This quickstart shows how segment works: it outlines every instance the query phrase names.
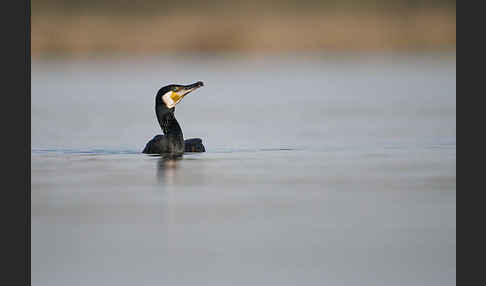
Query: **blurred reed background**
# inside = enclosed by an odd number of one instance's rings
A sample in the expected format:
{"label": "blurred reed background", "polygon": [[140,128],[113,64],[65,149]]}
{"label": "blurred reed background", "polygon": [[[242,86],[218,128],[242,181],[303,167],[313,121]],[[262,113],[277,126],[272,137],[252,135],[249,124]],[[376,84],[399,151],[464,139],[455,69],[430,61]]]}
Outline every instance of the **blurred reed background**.
{"label": "blurred reed background", "polygon": [[132,1],[126,0],[37,0],[32,2],[32,57],[37,58],[57,56],[68,57],[82,57],[102,54],[106,56],[155,55],[167,53],[224,53],[231,52],[249,54],[337,52],[370,52],[374,53],[393,52],[449,51],[456,51],[456,0],[283,0],[279,1],[267,0],[228,1],[222,0],[197,1],[193,0],[179,1],[157,0]]}
{"label": "blurred reed background", "polygon": [[[456,286],[456,3],[449,0],[249,0],[245,1],[91,0],[33,0],[31,17],[32,79],[31,113],[32,235],[32,284],[38,286],[115,285],[298,285],[413,285]],[[202,137],[207,153],[184,155],[183,160],[171,160],[139,153],[153,136],[162,133],[154,112],[154,98],[159,88],[171,83],[188,84],[200,80],[206,85],[178,105],[176,115],[186,138]]]}

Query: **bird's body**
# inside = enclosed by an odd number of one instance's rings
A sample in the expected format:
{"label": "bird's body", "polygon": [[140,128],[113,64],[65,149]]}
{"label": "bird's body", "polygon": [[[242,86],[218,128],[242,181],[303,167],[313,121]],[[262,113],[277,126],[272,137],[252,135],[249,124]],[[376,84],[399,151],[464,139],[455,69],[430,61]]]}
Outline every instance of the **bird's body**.
{"label": "bird's body", "polygon": [[181,101],[183,97],[195,89],[204,85],[201,81],[194,84],[185,86],[179,85],[171,85],[161,88],[157,94],[155,100],[155,109],[157,118],[164,135],[157,135],[148,142],[144,148],[143,153],[152,154],[181,155],[185,152],[205,152],[205,148],[201,139],[197,138],[184,140],[182,130],[174,115],[175,111],[175,105]]}

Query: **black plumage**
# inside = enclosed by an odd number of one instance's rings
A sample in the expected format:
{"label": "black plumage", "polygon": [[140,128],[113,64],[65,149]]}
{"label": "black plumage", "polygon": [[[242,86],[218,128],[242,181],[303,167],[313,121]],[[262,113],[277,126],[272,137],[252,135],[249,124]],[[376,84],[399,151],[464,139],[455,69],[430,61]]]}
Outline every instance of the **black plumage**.
{"label": "black plumage", "polygon": [[[203,86],[203,82],[197,82],[190,85],[169,85],[161,88],[158,92],[155,98],[155,110],[158,121],[164,135],[157,135],[150,140],[146,145],[142,153],[153,154],[181,155],[185,152],[205,152],[205,148],[200,138],[193,138],[184,140],[182,129],[175,117],[175,105],[186,95],[197,88]],[[168,103],[167,101],[167,94],[172,92],[176,93],[177,102],[172,102],[170,98]]]}

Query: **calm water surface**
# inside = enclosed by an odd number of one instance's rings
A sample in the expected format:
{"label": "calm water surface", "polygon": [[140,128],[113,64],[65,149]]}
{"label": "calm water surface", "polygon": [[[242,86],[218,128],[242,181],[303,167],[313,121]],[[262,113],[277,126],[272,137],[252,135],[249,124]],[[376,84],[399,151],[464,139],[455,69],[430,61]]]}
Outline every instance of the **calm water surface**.
{"label": "calm water surface", "polygon": [[[418,56],[362,57],[339,58],[315,57],[255,59],[194,57],[109,60],[33,61],[32,69],[32,285],[455,285],[456,270],[456,61],[454,55],[424,55]],[[185,137],[203,137],[207,153],[187,154],[180,160],[172,161],[139,153],[147,141],[161,132],[154,115],[154,95],[161,86],[171,83],[190,83],[203,80],[206,86],[186,97],[175,109]]]}

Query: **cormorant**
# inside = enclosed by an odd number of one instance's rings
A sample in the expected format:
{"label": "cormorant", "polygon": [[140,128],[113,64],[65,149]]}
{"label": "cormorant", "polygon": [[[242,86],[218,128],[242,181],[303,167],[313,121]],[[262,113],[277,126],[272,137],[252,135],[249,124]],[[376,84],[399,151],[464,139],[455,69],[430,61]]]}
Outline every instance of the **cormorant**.
{"label": "cormorant", "polygon": [[203,86],[203,82],[199,81],[189,85],[179,85],[173,84],[160,88],[155,98],[155,110],[158,121],[164,134],[165,135],[157,135],[147,143],[142,153],[152,154],[181,155],[185,152],[205,152],[205,148],[200,138],[193,138],[184,140],[182,131],[174,115],[176,105],[182,100],[184,96],[196,89]]}

